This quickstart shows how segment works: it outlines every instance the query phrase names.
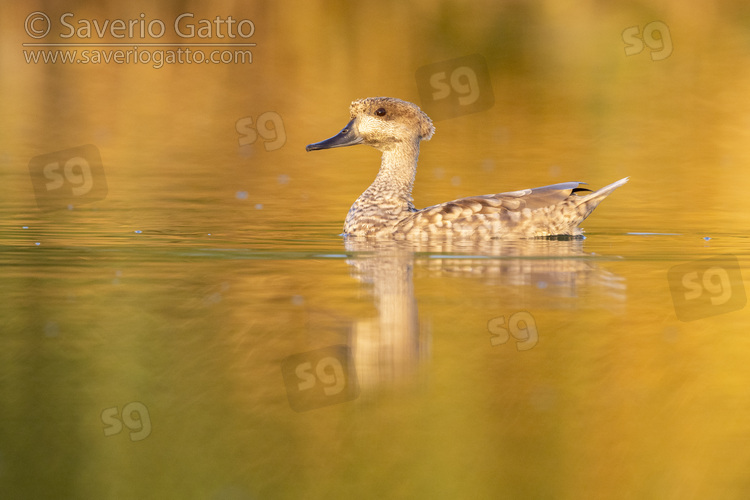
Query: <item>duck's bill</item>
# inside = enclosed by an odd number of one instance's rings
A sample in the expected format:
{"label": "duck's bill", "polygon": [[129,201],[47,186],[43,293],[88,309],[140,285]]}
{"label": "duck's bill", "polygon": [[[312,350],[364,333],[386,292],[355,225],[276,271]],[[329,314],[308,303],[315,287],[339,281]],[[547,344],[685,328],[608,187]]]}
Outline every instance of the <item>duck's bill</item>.
{"label": "duck's bill", "polygon": [[332,137],[321,142],[310,144],[306,146],[306,151],[309,151],[349,146],[358,144],[362,142],[362,138],[355,132],[354,125],[354,118],[339,133]]}

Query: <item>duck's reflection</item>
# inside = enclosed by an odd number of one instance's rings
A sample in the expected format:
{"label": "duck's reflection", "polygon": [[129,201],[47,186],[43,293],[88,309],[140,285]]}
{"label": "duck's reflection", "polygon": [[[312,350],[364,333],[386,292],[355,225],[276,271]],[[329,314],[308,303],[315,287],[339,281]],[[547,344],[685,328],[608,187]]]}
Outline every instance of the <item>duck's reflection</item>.
{"label": "duck's reflection", "polygon": [[375,386],[413,379],[421,360],[429,355],[431,328],[420,324],[413,277],[415,267],[432,275],[474,277],[486,286],[512,286],[519,296],[531,294],[545,296],[546,304],[555,307],[575,307],[575,299],[585,290],[608,297],[607,305],[624,304],[626,284],[623,279],[599,267],[591,256],[583,251],[583,239],[540,239],[509,241],[465,242],[436,242],[374,241],[347,239],[344,244],[351,256],[347,261],[352,268],[352,273],[372,295],[378,313],[377,317],[357,320],[353,329],[352,348],[359,384],[364,393]]}
{"label": "duck's reflection", "polygon": [[346,241],[346,249],[356,254],[347,261],[352,267],[355,277],[365,284],[370,285],[378,315],[374,318],[360,319],[354,324],[352,346],[355,365],[360,386],[363,390],[382,382],[409,379],[418,366],[419,359],[423,354],[424,346],[428,344],[425,339],[420,339],[420,329],[413,280],[414,251],[399,245],[385,245],[366,242]]}

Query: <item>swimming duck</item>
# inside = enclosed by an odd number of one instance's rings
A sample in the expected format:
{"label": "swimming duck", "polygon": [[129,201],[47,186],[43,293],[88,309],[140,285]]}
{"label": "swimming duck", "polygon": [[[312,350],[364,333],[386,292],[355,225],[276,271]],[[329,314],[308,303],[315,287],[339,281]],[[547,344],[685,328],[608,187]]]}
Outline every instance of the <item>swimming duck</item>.
{"label": "swimming duck", "polygon": [[628,181],[627,177],[595,191],[580,187],[581,182],[568,182],[524,190],[464,198],[417,210],[411,194],[416,173],[420,141],[431,139],[435,129],[431,120],[417,105],[399,99],[386,97],[374,97],[353,101],[350,107],[351,120],[338,134],[326,140],[305,146],[309,151],[364,144],[374,147],[382,152],[381,166],[375,180],[357,199],[348,212],[344,226],[344,235],[375,238],[406,239],[454,238],[476,240],[487,240],[495,238],[524,238],[582,234],[579,224],[614,190]]}

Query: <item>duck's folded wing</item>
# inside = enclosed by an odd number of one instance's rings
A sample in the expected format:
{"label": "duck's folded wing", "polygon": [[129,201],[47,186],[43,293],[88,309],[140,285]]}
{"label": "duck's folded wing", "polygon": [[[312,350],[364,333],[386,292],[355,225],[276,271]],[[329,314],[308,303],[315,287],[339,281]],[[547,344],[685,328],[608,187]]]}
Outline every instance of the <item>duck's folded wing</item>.
{"label": "duck's folded wing", "polygon": [[429,217],[439,216],[444,220],[452,220],[470,217],[477,214],[490,214],[511,211],[521,211],[525,209],[535,210],[541,208],[560,204],[576,192],[590,190],[578,187],[584,183],[576,182],[567,182],[537,188],[501,193],[470,197],[455,200],[426,208],[414,213]]}
{"label": "duck's folded wing", "polygon": [[[484,226],[492,233],[510,231],[520,225],[530,227],[522,232],[536,231],[538,225],[549,226],[551,230],[567,233],[573,230],[576,223],[587,215],[588,210],[581,210],[580,215],[575,207],[578,197],[574,193],[590,190],[578,187],[584,183],[576,182],[568,182],[542,187],[517,191],[464,198],[429,207],[418,211],[399,223],[398,231],[408,232],[416,230],[431,232],[447,227],[464,232]],[[560,211],[564,205],[569,207],[571,217],[560,213],[555,220],[550,220],[548,216]]]}
{"label": "duck's folded wing", "polygon": [[579,187],[583,182],[565,182],[536,188],[504,193],[493,194],[467,198],[467,200],[486,200],[489,206],[496,204],[500,209],[513,210],[521,210],[524,208],[528,208],[532,210],[558,204],[568,198],[574,193],[591,190]]}
{"label": "duck's folded wing", "polygon": [[581,186],[581,182],[568,182],[525,190],[464,198],[416,211],[397,224],[395,233],[428,235],[435,233],[498,237],[509,235],[526,237],[556,235],[581,235],[579,225],[608,194],[628,181],[624,178],[594,192]]}

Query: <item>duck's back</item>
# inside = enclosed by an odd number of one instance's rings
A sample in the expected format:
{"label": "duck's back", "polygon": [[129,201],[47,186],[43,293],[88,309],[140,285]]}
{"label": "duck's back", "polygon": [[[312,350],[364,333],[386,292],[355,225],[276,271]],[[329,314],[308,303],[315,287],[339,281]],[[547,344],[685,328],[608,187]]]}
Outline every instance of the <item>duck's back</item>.
{"label": "duck's back", "polygon": [[[508,237],[517,237],[521,238],[581,234],[579,225],[609,193],[626,182],[625,178],[595,192],[579,187],[582,183],[570,182],[519,191],[464,198],[426,208],[409,214],[393,228],[393,236],[399,239],[418,239],[441,236],[480,240]],[[581,196],[580,191],[589,193]]]}

